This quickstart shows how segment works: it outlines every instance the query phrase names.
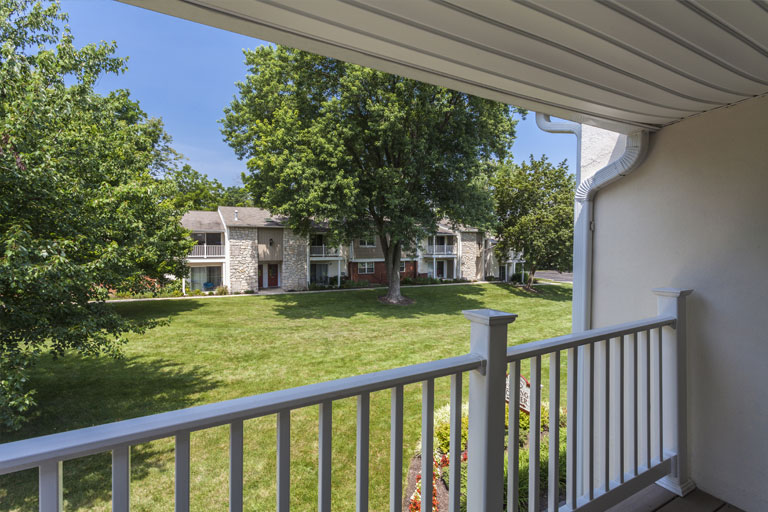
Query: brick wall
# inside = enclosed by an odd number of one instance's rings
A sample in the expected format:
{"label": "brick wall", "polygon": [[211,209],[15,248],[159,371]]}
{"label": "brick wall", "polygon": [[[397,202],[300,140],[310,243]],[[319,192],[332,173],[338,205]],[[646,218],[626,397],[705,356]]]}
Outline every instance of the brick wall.
{"label": "brick wall", "polygon": [[[350,279],[354,281],[365,281],[373,283],[387,284],[386,266],[384,262],[374,262],[374,274],[358,274],[358,262],[351,262],[349,265],[349,270],[348,274]],[[401,279],[407,277],[417,277],[417,261],[405,261],[405,272],[401,272]]]}

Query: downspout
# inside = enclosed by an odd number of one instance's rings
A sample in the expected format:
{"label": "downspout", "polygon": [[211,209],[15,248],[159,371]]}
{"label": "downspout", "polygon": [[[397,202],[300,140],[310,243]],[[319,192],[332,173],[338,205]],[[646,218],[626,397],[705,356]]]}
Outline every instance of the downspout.
{"label": "downspout", "polygon": [[592,328],[592,284],[593,256],[594,211],[594,197],[598,191],[634,171],[644,160],[647,154],[649,137],[648,131],[642,130],[626,135],[626,145],[624,153],[617,159],[585,180],[581,181],[581,125],[573,122],[552,122],[549,115],[536,113],[536,124],[544,131],[552,133],[571,133],[577,136],[577,148],[576,181],[578,185],[575,195],[574,216],[574,275],[572,313],[572,332],[581,332]]}

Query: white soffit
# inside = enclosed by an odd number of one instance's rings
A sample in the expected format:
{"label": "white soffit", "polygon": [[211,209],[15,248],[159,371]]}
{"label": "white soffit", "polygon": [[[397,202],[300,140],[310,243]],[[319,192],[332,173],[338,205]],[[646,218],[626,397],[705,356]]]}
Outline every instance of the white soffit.
{"label": "white soffit", "polygon": [[644,128],[655,129],[693,115],[768,92],[768,3],[762,0],[600,1],[422,0],[121,0],[128,3],[189,20],[356,63],[575,121],[623,132]]}

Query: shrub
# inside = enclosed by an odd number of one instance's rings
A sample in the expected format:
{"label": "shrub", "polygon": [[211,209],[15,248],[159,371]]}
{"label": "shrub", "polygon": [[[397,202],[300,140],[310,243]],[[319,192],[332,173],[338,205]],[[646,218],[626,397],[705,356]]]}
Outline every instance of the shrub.
{"label": "shrub", "polygon": [[242,292],[244,294],[253,294],[256,292],[252,289],[247,289]]}
{"label": "shrub", "polygon": [[219,286],[215,289],[214,294],[217,295],[227,295],[229,294],[227,286]]}
{"label": "shrub", "polygon": [[341,285],[341,289],[362,288],[370,287],[373,285],[367,281],[359,281],[348,279],[350,280],[343,281]]}
{"label": "shrub", "polygon": [[199,296],[204,294],[203,293],[200,289],[194,289],[189,292],[189,295],[195,296]]}
{"label": "shrub", "polygon": [[4,430],[12,431],[17,430],[28,420],[28,413],[36,404],[33,397],[34,393],[29,384],[28,373],[34,362],[35,354],[19,350],[0,350],[0,432]]}

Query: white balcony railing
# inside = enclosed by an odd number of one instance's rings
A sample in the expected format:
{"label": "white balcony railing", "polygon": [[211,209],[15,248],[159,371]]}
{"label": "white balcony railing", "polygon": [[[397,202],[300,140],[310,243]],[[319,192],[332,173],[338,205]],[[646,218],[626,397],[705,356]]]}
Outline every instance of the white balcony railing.
{"label": "white balcony railing", "polygon": [[322,245],[314,245],[310,247],[310,256],[315,257],[319,257],[332,256],[334,257],[339,255],[339,248]]}
{"label": "white balcony railing", "polygon": [[[450,511],[459,511],[462,389],[464,374],[469,372],[469,400],[467,512],[501,511],[505,484],[512,506],[506,510],[517,510],[519,453],[518,428],[520,374],[524,361],[530,364],[530,459],[529,510],[540,511],[539,457],[541,416],[542,358],[549,357],[550,368],[560,368],[561,353],[567,354],[567,480],[564,504],[560,504],[558,442],[550,443],[547,502],[549,511],[602,511],[660,479],[668,489],[682,489],[687,480],[684,299],[687,291],[658,289],[659,315],[649,319],[507,348],[507,328],[517,315],[484,309],[463,312],[471,323],[469,354],[457,357],[133,419],[0,445],[0,475],[37,467],[39,471],[39,505],[41,512],[62,510],[62,461],[102,452],[112,452],[112,504],[115,511],[129,511],[131,446],[162,438],[175,437],[175,510],[189,511],[190,489],[190,432],[228,424],[230,428],[229,493],[231,511],[243,511],[243,420],[270,415],[276,416],[277,442],[277,512],[289,511],[291,410],[319,404],[318,481],[318,510],[330,511],[331,481],[332,408],[334,400],[357,397],[357,510],[368,510],[370,393],[385,390],[391,391],[390,510],[402,512],[403,426],[403,385],[422,382],[422,496],[432,496],[434,379],[450,377]],[[559,439],[560,371],[549,372],[550,418],[548,439]],[[509,442],[505,443],[504,419],[507,369],[510,377]],[[508,482],[502,478],[506,443],[509,471]],[[422,511],[431,512],[431,499],[422,500]]]}
{"label": "white balcony railing", "polygon": [[456,245],[435,245],[429,244],[427,247],[427,254],[432,255],[452,255],[456,254]]}
{"label": "white balcony railing", "polygon": [[189,257],[200,258],[216,257],[220,257],[224,256],[224,245],[216,245],[198,244],[200,245],[195,245],[189,255]]}

